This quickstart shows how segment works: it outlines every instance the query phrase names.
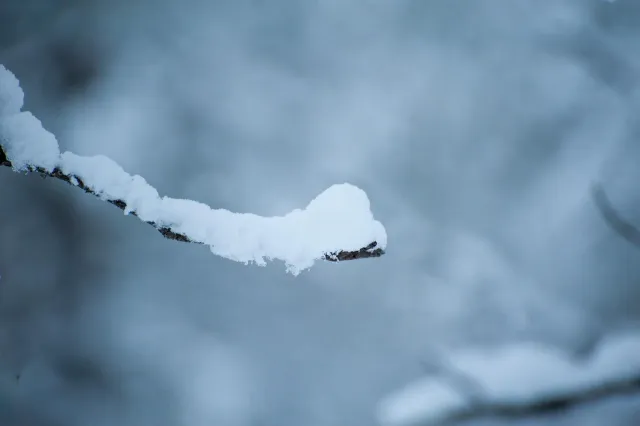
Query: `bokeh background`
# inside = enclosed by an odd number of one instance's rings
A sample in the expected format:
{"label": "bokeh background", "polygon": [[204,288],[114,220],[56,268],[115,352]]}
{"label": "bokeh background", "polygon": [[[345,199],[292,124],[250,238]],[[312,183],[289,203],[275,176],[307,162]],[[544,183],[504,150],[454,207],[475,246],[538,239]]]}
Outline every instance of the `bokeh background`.
{"label": "bokeh background", "polygon": [[[275,216],[305,205],[329,185],[346,181],[364,188],[389,235],[388,254],[380,259],[333,264],[322,263],[296,277],[286,274],[281,263],[252,267],[214,257],[205,248],[164,240],[157,232],[111,206],[60,183],[0,170],[0,425],[5,426],[93,425],[340,426],[375,425],[375,405],[382,396],[421,376],[435,353],[533,340],[560,347],[577,357],[586,356],[603,335],[636,328],[640,325],[640,253],[607,228],[588,197],[591,181],[602,181],[616,206],[628,219],[640,224],[640,120],[640,3],[634,0],[438,0],[211,1],[197,0],[1,0],[0,5],[0,62],[16,74],[26,93],[26,106],[57,136],[62,149],[85,155],[106,154],[132,173],[141,174],[163,194],[239,211]],[[640,398],[625,398],[588,406],[564,414],[509,424],[634,426],[640,423]]]}

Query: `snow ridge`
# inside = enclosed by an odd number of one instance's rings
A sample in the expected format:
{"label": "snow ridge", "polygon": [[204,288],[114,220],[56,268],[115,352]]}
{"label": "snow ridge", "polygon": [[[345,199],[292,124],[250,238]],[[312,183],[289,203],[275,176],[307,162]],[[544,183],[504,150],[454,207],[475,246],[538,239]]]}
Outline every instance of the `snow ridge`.
{"label": "snow ridge", "polygon": [[79,185],[106,201],[123,204],[124,214],[134,214],[142,220],[186,237],[183,241],[199,242],[209,246],[214,254],[236,261],[264,266],[267,260],[283,260],[288,271],[296,275],[313,265],[314,261],[323,258],[331,260],[334,253],[354,252],[376,248],[376,254],[380,255],[386,246],[387,236],[384,226],[374,219],[366,193],[357,187],[348,183],[333,185],[315,198],[303,209],[297,209],[283,216],[265,217],[247,213],[236,213],[223,209],[215,209],[196,201],[162,196],[139,175],[130,175],[114,161],[104,156],[85,157],[68,152],[60,153],[58,143],[54,135],[47,131],[33,114],[22,110],[24,95],[17,78],[0,64],[0,149],[15,171],[25,172],[34,171],[59,177],[74,185]]}

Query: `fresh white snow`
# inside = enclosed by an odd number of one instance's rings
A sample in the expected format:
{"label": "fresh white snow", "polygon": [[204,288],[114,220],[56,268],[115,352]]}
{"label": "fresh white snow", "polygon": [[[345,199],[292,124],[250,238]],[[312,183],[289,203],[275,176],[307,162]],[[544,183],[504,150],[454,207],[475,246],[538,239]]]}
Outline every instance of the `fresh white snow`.
{"label": "fresh white snow", "polygon": [[16,171],[26,171],[29,165],[38,166],[48,171],[52,171],[58,163],[60,158],[59,148],[55,136],[43,128],[40,121],[29,112],[20,112],[12,115],[0,117],[0,141],[8,158]]}
{"label": "fresh white snow", "polygon": [[57,167],[65,174],[72,176],[71,182],[77,185],[79,179],[102,199],[121,200],[127,204],[126,214],[133,212],[142,220],[169,227],[175,232],[184,234],[192,240],[207,244],[214,254],[236,261],[265,265],[267,260],[276,259],[284,261],[291,273],[296,274],[309,267],[326,253],[344,250],[348,251],[357,250],[376,240],[379,248],[386,248],[387,239],[383,225],[373,218],[368,197],[361,189],[346,183],[332,186],[309,203],[305,209],[299,209],[279,217],[263,217],[246,213],[235,213],[222,209],[214,209],[196,201],[163,197],[140,176],[127,174],[115,161],[103,156],[84,157],[68,152],[60,154],[58,144],[54,136],[42,127],[40,121],[29,112],[21,112],[24,95],[14,75],[0,65],[0,143],[16,171],[22,171],[36,165],[50,171]]}
{"label": "fresh white snow", "polygon": [[493,350],[471,351],[454,354],[447,360],[457,374],[462,374],[483,392],[479,395],[468,393],[468,389],[457,388],[453,382],[439,377],[428,377],[414,382],[384,399],[378,406],[378,419],[380,424],[387,426],[428,425],[435,424],[465,410],[474,398],[480,397],[483,404],[488,405],[495,404],[526,405],[546,398],[571,395],[609,382],[640,375],[640,334],[631,334],[612,337],[602,343],[592,357],[586,360],[576,360],[558,349],[534,343],[520,343]]}

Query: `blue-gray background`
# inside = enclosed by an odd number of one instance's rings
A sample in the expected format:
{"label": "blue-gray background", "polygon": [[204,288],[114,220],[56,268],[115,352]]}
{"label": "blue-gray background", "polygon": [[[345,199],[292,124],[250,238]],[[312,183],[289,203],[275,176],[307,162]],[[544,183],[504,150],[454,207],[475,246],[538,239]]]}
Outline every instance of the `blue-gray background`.
{"label": "blue-gray background", "polygon": [[[640,253],[606,228],[587,197],[590,182],[601,179],[624,215],[640,224],[640,120],[640,4],[635,0],[472,0],[243,1],[165,0],[4,0],[0,2],[0,61],[18,76],[26,93],[26,104],[58,138],[63,149],[86,155],[107,154],[130,172],[141,174],[162,193],[235,210],[274,216],[302,206],[330,184],[348,181],[368,191],[376,217],[386,225],[389,239],[388,255],[378,260],[318,265],[296,278],[284,273],[284,265],[246,266],[212,256],[205,248],[166,241],[154,230],[108,205],[57,182],[0,171],[0,425],[199,425],[348,426],[373,425],[376,400],[424,373],[424,365],[438,352],[536,339],[583,357],[604,333],[637,327],[640,319]],[[525,424],[632,425],[640,423],[640,401],[618,400]]]}

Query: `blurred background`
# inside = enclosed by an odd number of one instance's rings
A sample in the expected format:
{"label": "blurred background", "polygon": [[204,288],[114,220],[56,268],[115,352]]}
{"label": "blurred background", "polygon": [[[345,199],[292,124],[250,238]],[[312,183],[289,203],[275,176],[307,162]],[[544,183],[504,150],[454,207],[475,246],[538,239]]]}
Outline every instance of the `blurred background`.
{"label": "blurred background", "polygon": [[[206,248],[165,240],[155,230],[111,206],[56,181],[0,170],[0,422],[2,426],[166,425],[205,426],[375,426],[375,405],[382,396],[421,376],[435,353],[533,340],[556,346],[578,358],[586,356],[603,335],[638,328],[640,317],[640,252],[608,229],[589,198],[589,185],[601,180],[618,211],[640,225],[640,119],[640,3],[634,0],[499,0],[215,1],[193,0],[1,0],[0,5],[0,62],[15,73],[26,93],[26,106],[57,136],[62,149],[85,155],[106,154],[168,196],[192,199],[236,211],[276,216],[303,206],[331,184],[349,182],[365,189],[390,238],[384,258],[334,264],[322,263],[294,278],[278,262],[261,269],[214,257]],[[640,397],[608,401],[549,417],[507,424],[634,426],[640,423]]]}

